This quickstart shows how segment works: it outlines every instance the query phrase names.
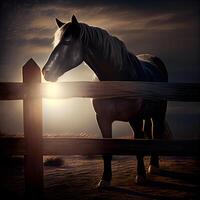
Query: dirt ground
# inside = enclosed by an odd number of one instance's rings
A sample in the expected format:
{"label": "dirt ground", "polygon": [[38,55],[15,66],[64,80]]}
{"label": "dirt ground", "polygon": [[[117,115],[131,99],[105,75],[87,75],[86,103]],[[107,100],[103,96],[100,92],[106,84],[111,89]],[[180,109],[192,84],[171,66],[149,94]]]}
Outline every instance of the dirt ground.
{"label": "dirt ground", "polygon": [[[64,165],[61,167],[44,167],[44,180],[45,186],[44,195],[44,199],[51,200],[59,200],[63,199],[74,200],[102,200],[106,199],[115,200],[128,200],[132,199],[137,200],[153,200],[160,199],[158,200],[185,199],[190,200],[197,199],[199,195],[200,161],[199,159],[178,157],[161,157],[161,172],[157,175],[152,175],[148,177],[148,183],[143,186],[136,185],[134,181],[136,173],[136,162],[135,157],[130,157],[115,156],[112,163],[113,173],[113,180],[112,185],[110,188],[100,191],[95,188],[101,176],[103,161],[98,157],[68,156],[70,157],[64,157]],[[15,167],[7,167],[1,170],[1,189],[7,197],[13,197],[20,200],[23,196],[24,190],[23,165],[18,163]],[[149,159],[148,156],[145,160],[146,167],[148,167]]]}

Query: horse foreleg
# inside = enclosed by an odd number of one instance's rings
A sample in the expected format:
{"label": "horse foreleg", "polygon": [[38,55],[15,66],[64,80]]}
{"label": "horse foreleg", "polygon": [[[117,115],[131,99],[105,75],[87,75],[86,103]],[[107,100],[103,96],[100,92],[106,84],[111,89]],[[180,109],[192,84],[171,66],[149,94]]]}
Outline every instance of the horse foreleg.
{"label": "horse foreleg", "polygon": [[[136,155],[137,159],[137,171],[136,180],[135,180],[137,184],[144,184],[146,181],[146,173],[144,163],[143,157],[145,156],[141,155],[137,154],[139,155]],[[143,139],[144,137],[143,124],[143,120],[141,119],[137,119],[139,120],[132,120],[129,122],[134,132],[135,139]]]}
{"label": "horse foreleg", "polygon": [[[111,165],[112,155],[103,155],[104,166],[104,170],[103,173],[102,178],[98,184],[98,187],[102,188],[103,187],[107,187],[111,185],[112,174],[112,170]],[[104,116],[101,116],[97,115],[97,119],[98,125],[101,131],[103,138],[112,138],[112,121],[111,121]]]}

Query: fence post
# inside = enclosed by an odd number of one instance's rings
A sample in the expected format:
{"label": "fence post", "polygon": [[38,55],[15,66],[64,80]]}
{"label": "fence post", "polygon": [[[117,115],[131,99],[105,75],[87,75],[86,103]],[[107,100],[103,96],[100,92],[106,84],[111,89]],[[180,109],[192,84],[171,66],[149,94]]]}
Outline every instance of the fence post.
{"label": "fence post", "polygon": [[25,182],[25,194],[30,198],[40,197],[43,193],[43,158],[42,135],[42,98],[40,95],[40,87],[34,83],[41,83],[41,74],[39,66],[35,63],[33,59],[30,59],[23,67],[23,81],[27,88],[23,103],[24,130],[25,148],[26,152],[25,157],[25,164],[24,168]]}

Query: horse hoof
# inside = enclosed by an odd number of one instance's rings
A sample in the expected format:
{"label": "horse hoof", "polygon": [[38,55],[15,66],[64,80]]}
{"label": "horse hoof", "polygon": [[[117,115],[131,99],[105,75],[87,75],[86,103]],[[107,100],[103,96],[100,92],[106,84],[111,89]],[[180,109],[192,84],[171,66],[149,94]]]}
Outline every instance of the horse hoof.
{"label": "horse hoof", "polygon": [[158,174],[159,172],[159,168],[152,165],[149,165],[147,173],[150,174]]}
{"label": "horse hoof", "polygon": [[137,183],[135,184],[142,185],[146,184],[147,180],[146,181],[146,176],[142,175],[144,176],[140,175],[136,175],[135,182]]}
{"label": "horse hoof", "polygon": [[98,190],[99,189],[107,188],[111,186],[111,181],[101,180],[100,180],[97,186]]}

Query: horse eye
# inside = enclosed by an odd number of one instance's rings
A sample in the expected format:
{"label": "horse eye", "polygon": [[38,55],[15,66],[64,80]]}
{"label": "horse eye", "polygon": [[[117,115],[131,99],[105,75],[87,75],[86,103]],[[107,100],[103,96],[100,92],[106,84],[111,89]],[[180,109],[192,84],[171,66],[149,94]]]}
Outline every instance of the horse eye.
{"label": "horse eye", "polygon": [[64,41],[69,42],[71,41],[72,37],[67,37],[69,38],[65,38]]}
{"label": "horse eye", "polygon": [[69,45],[71,43],[72,39],[72,37],[69,37],[65,38],[60,42],[65,45]]}

